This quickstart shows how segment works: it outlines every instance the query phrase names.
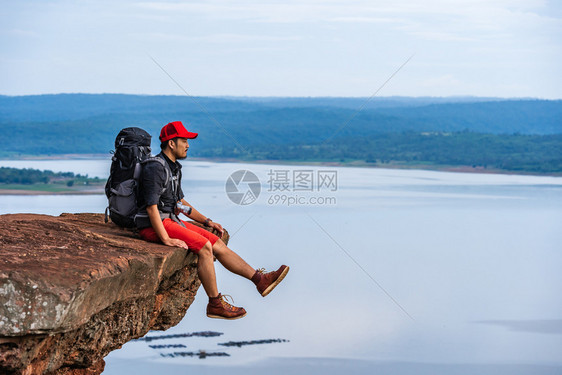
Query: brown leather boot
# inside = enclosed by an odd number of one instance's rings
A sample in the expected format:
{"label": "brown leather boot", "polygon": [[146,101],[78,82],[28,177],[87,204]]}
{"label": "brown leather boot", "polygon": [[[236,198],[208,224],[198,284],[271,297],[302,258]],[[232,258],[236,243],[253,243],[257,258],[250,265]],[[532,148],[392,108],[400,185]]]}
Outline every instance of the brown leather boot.
{"label": "brown leather boot", "polygon": [[252,280],[255,284],[259,293],[264,297],[270,293],[284,278],[287,274],[289,270],[288,266],[283,265],[276,271],[265,273],[265,269],[258,269],[252,278]]}
{"label": "brown leather boot", "polygon": [[[230,304],[226,301],[226,295],[224,296],[220,294],[216,297],[210,297],[209,302],[207,306],[207,316],[211,318],[233,320],[241,318],[245,316],[246,312],[244,308],[234,306]],[[232,297],[229,296],[233,303]]]}

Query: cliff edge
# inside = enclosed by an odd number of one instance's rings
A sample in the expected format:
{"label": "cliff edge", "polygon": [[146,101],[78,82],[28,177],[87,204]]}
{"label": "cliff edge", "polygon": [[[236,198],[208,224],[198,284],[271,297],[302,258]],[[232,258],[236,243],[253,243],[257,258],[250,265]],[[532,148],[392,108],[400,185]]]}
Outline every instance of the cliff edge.
{"label": "cliff edge", "polygon": [[[200,284],[196,271],[197,257],[185,249],[168,247],[143,241],[130,231],[123,230],[112,224],[105,224],[101,214],[63,214],[58,217],[30,214],[0,215],[0,374],[100,374],[105,366],[103,358],[111,351],[120,347],[129,340],[144,336],[150,330],[164,330],[179,323],[193,301]],[[228,241],[226,231],[223,240]]]}

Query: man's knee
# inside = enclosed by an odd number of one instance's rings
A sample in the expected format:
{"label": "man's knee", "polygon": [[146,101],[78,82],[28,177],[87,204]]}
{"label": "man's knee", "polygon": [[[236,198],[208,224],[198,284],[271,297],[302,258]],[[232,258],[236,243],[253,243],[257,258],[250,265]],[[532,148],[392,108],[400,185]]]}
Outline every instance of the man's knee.
{"label": "man's knee", "polygon": [[217,239],[217,240],[212,247],[214,255],[216,256],[220,256],[222,254],[226,251],[229,251],[228,247],[226,245],[221,239]]}
{"label": "man's knee", "polygon": [[216,240],[216,242],[212,246],[213,250],[217,251],[226,246],[226,245],[220,238]]}
{"label": "man's knee", "polygon": [[213,257],[213,248],[210,242],[208,240],[199,251],[198,254],[198,256],[209,257]]}

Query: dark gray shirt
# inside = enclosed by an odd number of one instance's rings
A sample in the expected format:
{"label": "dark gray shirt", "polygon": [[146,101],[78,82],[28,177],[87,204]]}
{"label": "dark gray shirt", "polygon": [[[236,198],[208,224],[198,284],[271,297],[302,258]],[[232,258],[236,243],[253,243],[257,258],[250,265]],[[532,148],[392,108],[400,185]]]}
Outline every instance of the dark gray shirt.
{"label": "dark gray shirt", "polygon": [[160,157],[166,161],[170,167],[173,176],[176,176],[178,180],[177,188],[177,192],[174,192],[171,178],[163,194],[161,194],[163,188],[166,182],[166,171],[164,166],[157,162],[148,162],[144,164],[139,182],[139,207],[145,208],[152,205],[158,205],[158,209],[162,212],[170,213],[174,211],[177,201],[181,200],[184,196],[181,187],[182,167],[179,162],[173,162],[162,152],[155,157]]}

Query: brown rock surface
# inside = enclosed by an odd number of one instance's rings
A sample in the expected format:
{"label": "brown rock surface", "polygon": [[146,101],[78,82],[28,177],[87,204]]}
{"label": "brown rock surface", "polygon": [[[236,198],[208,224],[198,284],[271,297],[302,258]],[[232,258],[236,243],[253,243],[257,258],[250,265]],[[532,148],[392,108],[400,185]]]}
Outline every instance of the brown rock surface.
{"label": "brown rock surface", "polygon": [[63,214],[59,217],[29,214],[0,215],[0,374],[100,374],[104,366],[103,357],[129,340],[143,336],[151,329],[164,330],[179,323],[192,302],[200,285],[196,270],[196,256],[185,250],[142,241],[130,231],[123,230],[112,224],[105,224],[101,214]]}

